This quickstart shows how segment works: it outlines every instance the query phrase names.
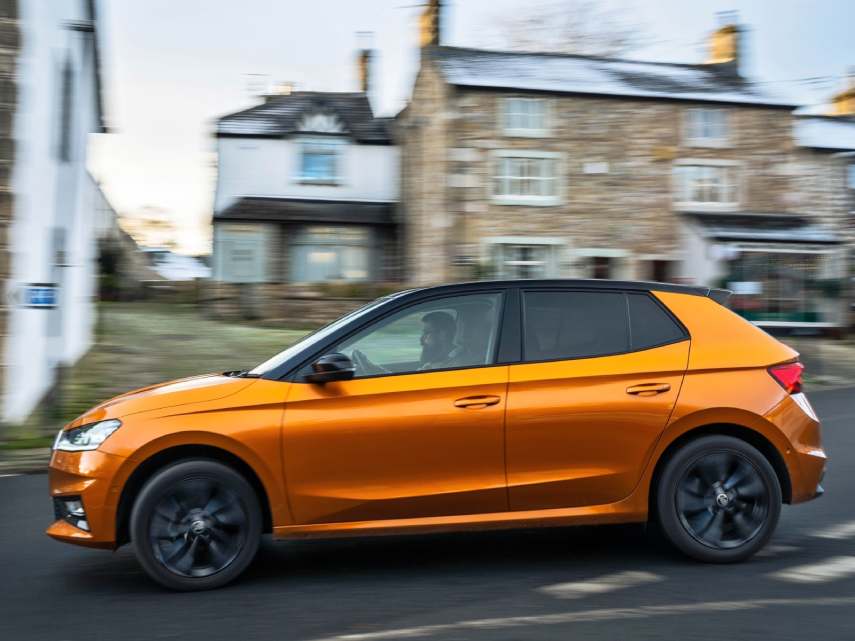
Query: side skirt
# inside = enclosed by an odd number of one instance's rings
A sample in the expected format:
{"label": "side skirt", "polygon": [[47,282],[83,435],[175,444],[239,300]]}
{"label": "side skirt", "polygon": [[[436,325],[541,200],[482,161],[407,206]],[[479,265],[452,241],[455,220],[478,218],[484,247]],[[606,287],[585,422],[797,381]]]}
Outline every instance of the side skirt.
{"label": "side skirt", "polygon": [[584,525],[619,524],[647,521],[647,504],[640,505],[632,496],[619,502],[596,506],[447,516],[348,522],[321,523],[281,526],[274,527],[274,537],[280,539],[347,537],[410,534],[433,532],[466,531]]}

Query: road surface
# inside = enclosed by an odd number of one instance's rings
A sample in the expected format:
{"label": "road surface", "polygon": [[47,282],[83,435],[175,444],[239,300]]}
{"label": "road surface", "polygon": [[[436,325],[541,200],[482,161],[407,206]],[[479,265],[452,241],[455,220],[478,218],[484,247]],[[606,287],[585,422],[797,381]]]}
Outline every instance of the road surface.
{"label": "road surface", "polygon": [[144,576],[127,546],[115,553],[71,547],[50,540],[42,534],[52,515],[45,474],[0,478],[0,640],[193,639],[242,641],[255,639],[375,641],[397,639],[515,641],[519,640],[620,639],[795,639],[802,641],[855,639],[855,388],[815,392],[810,395],[824,423],[824,439],[831,461],[823,499],[785,509],[776,535],[763,554],[742,565],[706,566],[685,559],[635,527],[568,528],[547,530],[277,543],[265,541],[253,566],[237,584],[210,593],[178,594],[163,591]]}

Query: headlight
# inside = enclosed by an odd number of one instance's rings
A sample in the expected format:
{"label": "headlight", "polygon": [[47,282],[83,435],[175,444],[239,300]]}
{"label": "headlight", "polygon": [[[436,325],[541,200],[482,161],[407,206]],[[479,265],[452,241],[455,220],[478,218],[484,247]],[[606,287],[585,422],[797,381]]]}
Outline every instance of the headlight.
{"label": "headlight", "polygon": [[121,420],[111,419],[68,430],[61,430],[57,436],[53,446],[53,450],[72,451],[88,451],[97,449],[113,432],[121,426]]}

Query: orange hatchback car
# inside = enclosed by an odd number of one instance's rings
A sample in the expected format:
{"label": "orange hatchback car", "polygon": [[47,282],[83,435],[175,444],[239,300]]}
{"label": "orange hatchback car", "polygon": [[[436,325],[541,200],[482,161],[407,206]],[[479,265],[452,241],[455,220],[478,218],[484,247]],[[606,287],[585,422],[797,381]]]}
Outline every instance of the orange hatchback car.
{"label": "orange hatchback car", "polygon": [[185,590],[213,588],[231,581],[248,566],[265,532],[278,538],[418,532],[440,530],[658,521],[665,536],[686,554],[706,562],[738,562],[757,552],[772,536],[783,503],[799,503],[819,496],[826,461],[817,417],[801,389],[802,368],[797,353],[725,308],[727,291],[654,283],[555,280],[482,282],[410,290],[382,298],[316,332],[252,370],[205,375],[138,390],[110,400],[74,420],[57,435],[50,467],[50,486],[56,518],[46,533],[65,542],[112,549],[131,541],[144,571],[164,586]]}

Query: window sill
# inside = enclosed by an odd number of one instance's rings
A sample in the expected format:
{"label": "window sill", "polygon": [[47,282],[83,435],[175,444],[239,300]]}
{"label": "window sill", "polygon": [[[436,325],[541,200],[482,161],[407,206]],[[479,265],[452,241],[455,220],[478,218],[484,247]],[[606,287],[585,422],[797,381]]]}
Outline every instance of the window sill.
{"label": "window sill", "polygon": [[297,184],[304,185],[329,186],[340,186],[342,183],[342,181],[335,179],[323,179],[301,178],[296,179]]}
{"label": "window sill", "polygon": [[689,139],[684,141],[684,146],[696,148],[727,148],[731,146],[730,141],[726,139]]}
{"label": "window sill", "polygon": [[523,206],[550,207],[559,206],[563,204],[560,198],[509,197],[495,196],[490,200],[494,204],[506,206]]}
{"label": "window sill", "polygon": [[682,202],[673,203],[673,209],[680,211],[705,212],[735,212],[740,210],[740,203],[704,203]]}
{"label": "window sill", "polygon": [[504,136],[509,137],[532,138],[545,138],[550,137],[551,133],[549,130],[505,129],[503,132]]}

